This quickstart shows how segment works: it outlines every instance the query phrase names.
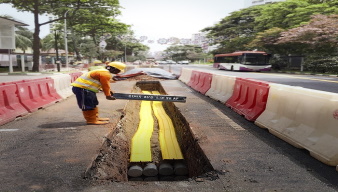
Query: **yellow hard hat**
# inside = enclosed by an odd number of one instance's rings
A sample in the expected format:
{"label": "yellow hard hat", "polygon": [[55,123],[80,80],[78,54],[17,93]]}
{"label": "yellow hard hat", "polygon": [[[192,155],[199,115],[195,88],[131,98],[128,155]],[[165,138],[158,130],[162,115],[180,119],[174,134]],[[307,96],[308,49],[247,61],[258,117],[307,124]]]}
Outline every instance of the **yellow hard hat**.
{"label": "yellow hard hat", "polygon": [[103,62],[99,60],[96,60],[92,63],[97,64],[101,64]]}
{"label": "yellow hard hat", "polygon": [[121,71],[123,71],[126,67],[127,66],[123,63],[119,62],[111,62],[107,65],[118,69]]}

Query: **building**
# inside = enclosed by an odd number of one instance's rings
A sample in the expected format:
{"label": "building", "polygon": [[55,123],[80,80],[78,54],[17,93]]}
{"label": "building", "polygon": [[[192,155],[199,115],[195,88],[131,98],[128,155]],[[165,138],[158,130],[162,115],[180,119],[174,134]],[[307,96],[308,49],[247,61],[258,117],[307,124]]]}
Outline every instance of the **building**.
{"label": "building", "polygon": [[283,1],[286,1],[284,0],[244,0],[244,7],[246,8],[251,6],[260,5],[268,3]]}
{"label": "building", "polygon": [[[17,57],[15,40],[15,27],[18,26],[28,26],[28,25],[20,21],[19,21],[5,17],[0,17],[0,67],[9,67],[9,72],[13,72],[13,65],[17,65]],[[25,64],[25,54],[24,50],[23,53],[19,51],[22,54],[18,54],[20,55],[21,65],[24,66]]]}
{"label": "building", "polygon": [[206,53],[211,51],[217,48],[217,45],[210,46],[210,42],[211,40],[206,37],[207,33],[206,32],[203,32],[199,33],[193,34],[190,42],[192,42],[189,44],[193,45],[197,45],[202,47],[204,53],[205,51]]}
{"label": "building", "polygon": [[[56,28],[56,24],[58,23],[54,22],[52,23],[50,23],[49,26],[49,33],[54,33],[54,29]],[[58,19],[58,17],[50,14],[48,15],[49,21],[53,20]]]}

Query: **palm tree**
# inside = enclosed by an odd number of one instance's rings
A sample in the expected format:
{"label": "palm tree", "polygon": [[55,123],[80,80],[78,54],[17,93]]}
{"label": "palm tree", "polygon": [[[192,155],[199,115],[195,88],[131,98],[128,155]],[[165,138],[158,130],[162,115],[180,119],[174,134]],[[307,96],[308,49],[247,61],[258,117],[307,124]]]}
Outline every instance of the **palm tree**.
{"label": "palm tree", "polygon": [[15,39],[16,47],[21,49],[23,52],[24,54],[27,49],[32,47],[32,43],[33,33],[26,28],[24,27],[18,27],[17,25],[15,35]]}

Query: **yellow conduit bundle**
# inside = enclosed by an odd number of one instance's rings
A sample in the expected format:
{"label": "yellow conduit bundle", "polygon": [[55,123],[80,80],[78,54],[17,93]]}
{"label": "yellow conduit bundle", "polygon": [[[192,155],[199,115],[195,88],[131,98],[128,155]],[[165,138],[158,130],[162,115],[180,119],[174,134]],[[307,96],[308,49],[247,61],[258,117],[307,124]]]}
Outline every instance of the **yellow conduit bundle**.
{"label": "yellow conduit bundle", "polygon": [[[167,160],[179,159],[183,159],[183,156],[177,140],[175,130],[172,121],[165,111],[162,104],[162,101],[153,101],[153,110],[159,124],[159,139],[162,156],[162,159]],[[152,91],[153,94],[161,94],[157,91]]]}
{"label": "yellow conduit bundle", "polygon": [[[152,134],[154,126],[154,120],[152,114],[151,101],[143,101],[142,100],[139,114],[140,116],[140,120],[137,132],[135,134],[132,139],[131,146],[131,151],[130,162],[150,162],[152,161],[151,150],[151,146],[150,141]],[[145,94],[152,94],[148,91],[141,91]]]}

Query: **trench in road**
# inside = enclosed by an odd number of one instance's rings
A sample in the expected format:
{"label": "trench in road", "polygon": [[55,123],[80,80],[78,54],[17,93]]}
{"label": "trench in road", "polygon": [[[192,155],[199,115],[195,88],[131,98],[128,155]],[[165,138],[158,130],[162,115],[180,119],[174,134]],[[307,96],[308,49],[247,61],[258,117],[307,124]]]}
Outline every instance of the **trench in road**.
{"label": "trench in road", "polygon": [[[158,181],[156,180],[165,181],[185,180],[192,177],[198,177],[207,174],[208,176],[212,175],[213,179],[217,179],[217,174],[209,174],[214,170],[194,137],[188,123],[173,102],[158,102],[156,107],[152,106],[153,110],[162,110],[159,117],[153,111],[151,115],[154,120],[154,125],[152,133],[141,134],[141,137],[148,138],[151,136],[150,142],[138,142],[137,146],[143,148],[150,148],[151,159],[141,160],[139,159],[131,161],[130,154],[132,140],[138,128],[140,120],[140,106],[142,101],[130,100],[125,107],[124,114],[117,127],[113,128],[112,132],[108,135],[106,140],[101,147],[100,152],[86,171],[85,178],[101,180],[128,181]],[[162,95],[166,95],[166,92],[158,81],[139,81],[134,87],[132,93],[138,93],[145,91],[157,92]],[[168,152],[174,150],[171,144],[163,142],[165,140],[176,140],[184,158],[176,156],[163,157],[162,152],[164,151]],[[172,123],[172,130],[168,129],[166,133],[160,134],[162,128],[159,126],[166,116],[165,124],[168,124],[168,118]],[[159,173],[152,175],[144,174],[144,170],[150,167],[157,169]],[[182,168],[186,167],[187,173],[183,172],[175,172],[175,168]],[[136,174],[129,174],[131,167],[135,172]],[[174,171],[165,171],[161,173],[161,170],[169,170]],[[158,117],[163,120],[157,120]],[[143,173],[140,176],[139,172]]]}

